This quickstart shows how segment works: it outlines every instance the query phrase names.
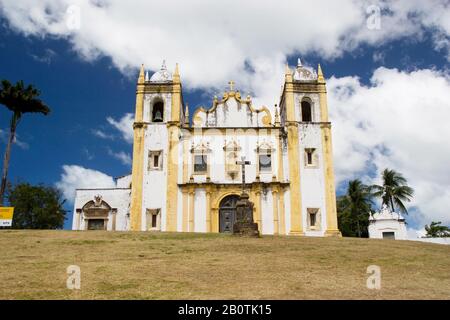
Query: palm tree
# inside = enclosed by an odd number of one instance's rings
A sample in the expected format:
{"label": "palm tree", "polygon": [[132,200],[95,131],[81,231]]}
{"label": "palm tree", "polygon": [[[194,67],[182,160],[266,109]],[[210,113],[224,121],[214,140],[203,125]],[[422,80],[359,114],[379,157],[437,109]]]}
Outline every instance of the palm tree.
{"label": "palm tree", "polygon": [[426,236],[427,238],[446,237],[450,237],[450,228],[446,226],[442,226],[440,221],[438,222],[433,222],[435,221],[431,222],[430,226],[426,225],[425,224],[425,229],[427,232]]}
{"label": "palm tree", "polygon": [[346,214],[352,221],[356,221],[357,227],[357,233],[360,238],[362,233],[360,222],[368,223],[368,217],[371,210],[372,200],[371,201],[372,195],[370,187],[364,184],[358,179],[349,181],[348,186],[347,193],[339,199],[339,207],[342,213]]}
{"label": "palm tree", "polygon": [[3,206],[4,195],[6,187],[8,169],[10,157],[11,147],[15,140],[16,130],[23,114],[28,113],[40,113],[46,115],[50,112],[49,107],[44,104],[38,97],[40,96],[40,91],[39,91],[31,85],[25,86],[22,80],[13,85],[8,80],[2,80],[0,88],[0,104],[2,104],[13,113],[10,123],[10,133],[5,153],[3,165],[3,170],[0,191],[0,206]]}
{"label": "palm tree", "polygon": [[382,204],[389,206],[394,213],[396,207],[403,213],[408,214],[407,210],[403,202],[405,201],[409,202],[414,194],[414,190],[407,185],[407,180],[399,173],[393,170],[385,169],[382,174],[383,185],[374,185],[373,188],[375,191],[373,195],[382,199]]}

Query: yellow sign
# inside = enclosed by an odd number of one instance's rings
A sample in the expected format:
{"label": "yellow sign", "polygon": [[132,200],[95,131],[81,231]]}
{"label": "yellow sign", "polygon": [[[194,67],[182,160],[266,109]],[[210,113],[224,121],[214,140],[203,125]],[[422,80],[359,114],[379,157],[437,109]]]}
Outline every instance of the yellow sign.
{"label": "yellow sign", "polygon": [[14,210],[14,208],[12,207],[0,207],[0,227],[8,227],[12,226],[12,221]]}

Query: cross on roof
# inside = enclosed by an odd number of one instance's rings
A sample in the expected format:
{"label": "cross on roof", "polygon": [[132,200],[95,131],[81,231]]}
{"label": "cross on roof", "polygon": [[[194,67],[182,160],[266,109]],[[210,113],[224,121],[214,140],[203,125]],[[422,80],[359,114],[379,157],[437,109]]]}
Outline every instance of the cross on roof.
{"label": "cross on roof", "polygon": [[230,85],[230,91],[233,91],[234,89],[235,82],[232,80],[227,83]]}

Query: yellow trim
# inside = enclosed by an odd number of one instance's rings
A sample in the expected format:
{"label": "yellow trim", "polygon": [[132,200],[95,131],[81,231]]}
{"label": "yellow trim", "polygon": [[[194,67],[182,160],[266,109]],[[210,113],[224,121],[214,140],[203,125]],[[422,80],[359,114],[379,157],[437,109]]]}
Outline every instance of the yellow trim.
{"label": "yellow trim", "polygon": [[284,235],[286,234],[285,225],[285,207],[284,188],[282,187],[280,191],[279,197],[280,203],[280,219],[279,223],[280,229],[280,234]]}
{"label": "yellow trim", "polygon": [[195,230],[195,202],[194,204],[195,196],[195,189],[192,189],[189,193],[189,232],[194,232]]}
{"label": "yellow trim", "polygon": [[211,218],[211,192],[208,187],[206,190],[206,232],[211,232],[212,228],[211,223],[212,219]]}
{"label": "yellow trim", "polygon": [[188,203],[188,192],[184,190],[182,191],[183,203],[183,208],[182,227],[182,231],[184,232],[188,232],[188,221],[189,217],[187,216],[189,215],[188,208],[189,210]]}
{"label": "yellow trim", "polygon": [[219,210],[217,207],[211,209],[211,232],[216,233],[220,232],[219,231],[219,220],[218,216],[219,212]]}
{"label": "yellow trim", "polygon": [[[221,201],[226,197],[232,195],[240,195],[242,190],[240,185],[233,185],[228,187],[226,191],[220,191],[217,188],[216,191],[211,193],[211,203],[213,206],[211,209],[212,214],[211,221],[211,231],[217,233],[219,232],[219,210]],[[250,192],[249,196],[251,201],[255,204],[254,211],[257,205],[254,200],[255,196],[254,192]]]}
{"label": "yellow trim", "polygon": [[279,208],[278,210],[279,204],[279,198],[278,193],[279,193],[277,189],[272,189],[272,193],[273,213],[273,231],[274,235],[278,235],[279,233]]}
{"label": "yellow trim", "polygon": [[[322,145],[323,153],[323,163],[325,182],[326,217],[327,224],[325,232],[325,236],[341,236],[339,229],[338,231],[337,219],[336,198],[334,172],[333,165],[332,142],[330,124],[325,124],[321,126]],[[328,108],[327,104],[326,87],[319,95],[319,99],[321,112],[321,123],[328,123]]]}
{"label": "yellow trim", "polygon": [[169,141],[168,146],[167,184],[166,225],[166,231],[177,231],[177,216],[178,180],[178,135],[178,127],[171,125],[168,128],[168,137]]}
{"label": "yellow trim", "polygon": [[145,129],[146,125],[142,123],[143,119],[144,95],[144,85],[140,82],[142,82],[143,67],[142,67],[137,88],[136,99],[135,117],[134,132],[133,151],[132,174],[132,188],[131,193],[130,216],[130,229],[133,231],[141,231],[142,215],[142,197],[144,162],[144,143]]}
{"label": "yellow trim", "polygon": [[300,185],[299,148],[298,124],[295,120],[295,108],[293,87],[291,74],[286,74],[286,80],[284,93],[285,95],[284,99],[287,117],[288,140],[287,144],[289,164],[290,198],[291,226],[290,235],[303,235],[302,211],[301,190]]}
{"label": "yellow trim", "polygon": [[167,124],[168,132],[168,149],[167,182],[166,211],[166,230],[174,232],[177,231],[178,185],[178,169],[179,153],[178,155],[180,129],[181,125],[180,121],[181,99],[181,85],[179,81],[179,76],[176,80],[174,76],[174,82],[171,100],[172,103],[171,108],[171,121]]}

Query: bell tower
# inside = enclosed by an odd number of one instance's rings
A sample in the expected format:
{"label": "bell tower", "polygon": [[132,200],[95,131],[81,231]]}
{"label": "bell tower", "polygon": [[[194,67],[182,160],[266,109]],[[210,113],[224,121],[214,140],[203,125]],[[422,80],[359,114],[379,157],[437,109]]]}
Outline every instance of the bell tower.
{"label": "bell tower", "polygon": [[281,123],[284,132],[287,149],[290,205],[290,235],[340,235],[337,225],[336,201],[332,151],[331,130],[328,113],[326,83],[320,64],[317,70],[303,65],[299,58],[297,65],[293,71],[287,64],[285,75],[285,81],[280,103]]}
{"label": "bell tower", "polygon": [[185,120],[180,77],[177,64],[173,74],[168,70],[164,61],[161,68],[151,76],[141,67],[137,85],[135,119],[133,126],[134,133],[133,152],[131,198],[130,213],[130,230],[137,231],[143,231],[149,229],[148,212],[159,215],[154,221],[159,221],[160,231],[177,231],[177,199],[172,197],[177,194],[178,166],[178,147],[179,131]]}

